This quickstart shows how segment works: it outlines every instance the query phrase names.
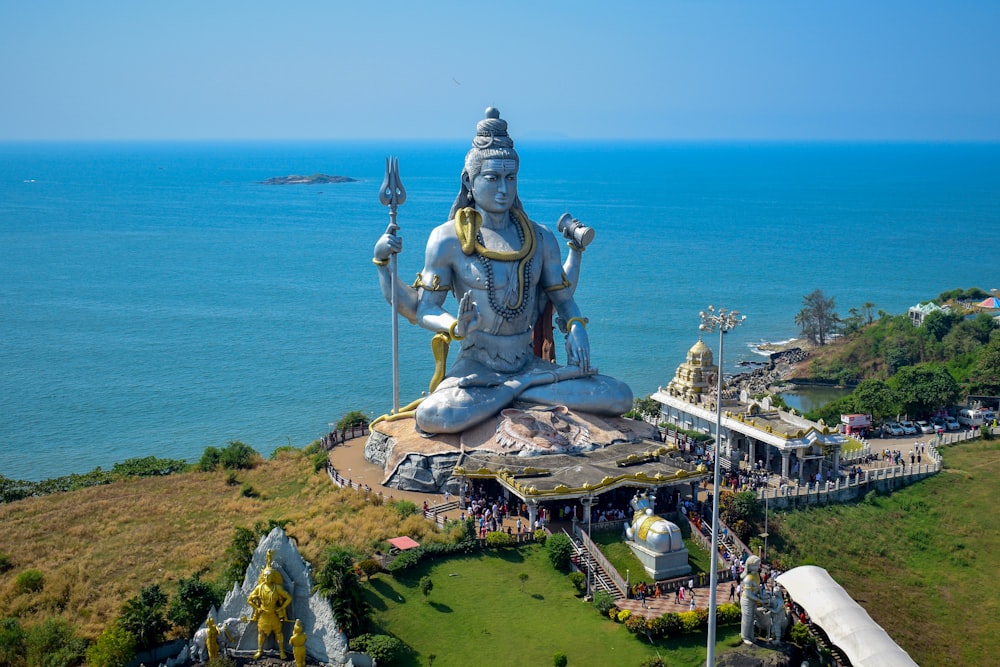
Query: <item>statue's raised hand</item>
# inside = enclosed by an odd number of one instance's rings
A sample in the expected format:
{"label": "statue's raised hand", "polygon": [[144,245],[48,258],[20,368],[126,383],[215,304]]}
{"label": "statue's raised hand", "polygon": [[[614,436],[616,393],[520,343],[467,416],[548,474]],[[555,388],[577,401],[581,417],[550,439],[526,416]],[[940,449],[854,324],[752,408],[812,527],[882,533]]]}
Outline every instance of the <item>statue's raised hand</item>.
{"label": "statue's raised hand", "polygon": [[456,323],[454,329],[454,333],[458,339],[462,338],[481,327],[481,316],[477,304],[473,301],[471,292],[467,291],[460,300]]}
{"label": "statue's raised hand", "polygon": [[388,260],[391,255],[399,253],[402,249],[402,238],[395,233],[399,228],[395,225],[390,225],[386,231],[378,240],[375,245],[373,255],[375,259],[381,262]]}
{"label": "statue's raised hand", "polygon": [[590,371],[590,352],[589,339],[584,326],[578,323],[573,323],[570,328],[566,337],[566,347],[568,364],[578,366],[584,371]]}

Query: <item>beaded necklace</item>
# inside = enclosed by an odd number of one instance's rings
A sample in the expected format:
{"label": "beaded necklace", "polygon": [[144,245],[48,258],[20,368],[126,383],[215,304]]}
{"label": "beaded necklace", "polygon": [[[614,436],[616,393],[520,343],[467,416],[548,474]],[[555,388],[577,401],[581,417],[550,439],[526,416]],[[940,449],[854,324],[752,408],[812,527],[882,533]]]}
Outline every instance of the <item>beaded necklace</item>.
{"label": "beaded necklace", "polygon": [[[534,234],[526,217],[522,219],[511,212],[510,219],[518,234],[521,250],[510,253],[490,251],[485,246],[481,231],[476,231],[476,256],[483,268],[486,277],[485,282],[489,302],[494,311],[506,321],[512,321],[521,315],[527,307],[528,301],[525,297],[526,286],[530,283],[531,273],[531,264],[534,253]],[[518,260],[517,275],[518,284],[517,301],[512,304],[505,302],[501,304],[496,296],[492,263],[494,259],[502,261]]]}

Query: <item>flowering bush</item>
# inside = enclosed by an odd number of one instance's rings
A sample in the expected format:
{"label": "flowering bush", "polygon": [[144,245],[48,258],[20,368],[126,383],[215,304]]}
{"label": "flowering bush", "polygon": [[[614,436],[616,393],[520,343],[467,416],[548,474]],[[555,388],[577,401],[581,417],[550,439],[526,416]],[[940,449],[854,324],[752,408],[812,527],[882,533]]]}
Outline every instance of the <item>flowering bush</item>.
{"label": "flowering bush", "polygon": [[730,625],[740,623],[741,619],[741,611],[738,605],[730,603],[726,603],[718,606],[717,611],[717,621],[719,625]]}
{"label": "flowering bush", "polygon": [[621,610],[616,614],[616,618],[615,620],[619,623],[624,623],[628,620],[631,615],[632,617],[632,611],[625,609],[627,610]]}
{"label": "flowering bush", "polygon": [[698,612],[696,611],[690,611],[682,612],[678,614],[681,624],[681,630],[683,634],[690,634],[698,632],[702,627]]}
{"label": "flowering bush", "polygon": [[649,627],[652,635],[657,638],[668,638],[678,636],[681,632],[681,621],[677,612],[668,612],[660,616],[650,620]]}
{"label": "flowering bush", "polygon": [[638,614],[631,614],[624,622],[626,629],[631,633],[636,634],[645,633],[649,628],[649,624],[645,618]]}

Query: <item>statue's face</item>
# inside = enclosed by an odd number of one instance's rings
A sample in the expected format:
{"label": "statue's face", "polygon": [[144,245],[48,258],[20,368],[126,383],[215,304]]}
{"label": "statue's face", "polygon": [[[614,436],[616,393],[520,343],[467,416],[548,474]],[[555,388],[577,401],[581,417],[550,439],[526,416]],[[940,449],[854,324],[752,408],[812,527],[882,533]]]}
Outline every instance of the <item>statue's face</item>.
{"label": "statue's face", "polygon": [[476,204],[484,211],[491,213],[504,213],[510,210],[517,196],[517,183],[518,161],[511,159],[491,159],[483,162],[480,172],[472,178],[471,188]]}

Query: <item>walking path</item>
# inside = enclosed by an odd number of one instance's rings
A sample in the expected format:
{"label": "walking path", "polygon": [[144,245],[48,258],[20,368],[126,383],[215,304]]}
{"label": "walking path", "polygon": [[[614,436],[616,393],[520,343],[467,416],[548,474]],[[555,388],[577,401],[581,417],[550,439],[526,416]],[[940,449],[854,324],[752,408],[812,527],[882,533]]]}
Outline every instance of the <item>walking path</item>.
{"label": "walking path", "polygon": [[[675,602],[674,592],[662,597],[646,598],[644,607],[643,602],[637,599],[619,599],[614,603],[621,609],[627,609],[636,614],[641,614],[648,618],[654,618],[668,612],[681,612],[690,610],[690,598],[686,596],[684,602]],[[709,609],[710,588],[707,586],[695,587],[695,609]],[[729,602],[730,588],[732,582],[727,581],[717,584],[717,606]],[[734,603],[739,604],[738,598],[734,598]]]}

